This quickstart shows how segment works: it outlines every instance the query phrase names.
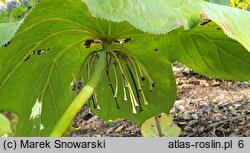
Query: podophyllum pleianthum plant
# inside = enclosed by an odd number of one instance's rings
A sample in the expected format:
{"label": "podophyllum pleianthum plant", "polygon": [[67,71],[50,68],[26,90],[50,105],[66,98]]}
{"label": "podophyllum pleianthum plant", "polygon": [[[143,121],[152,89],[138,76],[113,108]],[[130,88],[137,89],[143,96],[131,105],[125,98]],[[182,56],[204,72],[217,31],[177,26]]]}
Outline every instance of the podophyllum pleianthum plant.
{"label": "podophyllum pleianthum plant", "polygon": [[222,79],[246,81],[250,79],[250,27],[250,13],[246,11],[200,0],[116,0],[40,0],[32,10],[23,20],[13,23],[0,23],[0,36],[1,40],[0,57],[0,112],[11,112],[19,116],[15,136],[62,136],[68,128],[76,115],[84,104],[88,104],[97,115],[106,120],[112,120],[118,118],[124,118],[134,122],[139,126],[147,119],[162,113],[168,114],[176,98],[176,85],[171,63],[175,61],[179,61],[202,75]]}

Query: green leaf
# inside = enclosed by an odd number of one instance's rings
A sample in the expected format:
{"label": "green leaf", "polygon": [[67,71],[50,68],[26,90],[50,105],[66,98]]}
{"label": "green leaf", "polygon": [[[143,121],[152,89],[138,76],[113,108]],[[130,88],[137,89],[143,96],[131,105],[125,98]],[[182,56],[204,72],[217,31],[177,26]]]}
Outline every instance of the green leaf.
{"label": "green leaf", "polygon": [[222,27],[223,31],[231,38],[236,40],[242,44],[249,52],[250,50],[250,37],[249,39],[250,32],[250,28],[242,28],[245,27],[250,27],[250,12],[226,6],[219,5],[211,3],[201,3],[202,10],[204,17],[212,20]]}
{"label": "green leaf", "polygon": [[[181,129],[177,126],[172,126],[172,124],[173,120],[171,116],[168,116],[164,114],[159,119],[161,129],[164,136],[165,137],[178,137],[180,135]],[[141,132],[144,137],[159,137],[159,133],[158,133],[156,124],[155,119],[155,117],[151,117],[143,123],[141,128]]]}
{"label": "green leaf", "polygon": [[[0,86],[0,111],[7,111],[15,113],[20,117],[18,122],[16,136],[48,136],[54,128],[56,124],[64,114],[66,110],[70,105],[75,96],[72,84],[76,79],[81,79],[86,72],[81,69],[84,61],[88,54],[93,51],[102,48],[101,44],[92,44],[90,48],[85,48],[84,43],[88,40],[94,40],[94,39],[111,42],[117,40],[131,37],[136,38],[144,36],[143,32],[137,30],[133,27],[126,23],[114,23],[92,17],[88,12],[86,6],[80,1],[74,1],[70,0],[62,2],[56,1],[43,0],[34,8],[20,28],[8,46],[0,49]],[[149,54],[146,58],[139,59],[148,71],[155,71],[152,74],[152,79],[159,80],[153,92],[149,92],[148,84],[145,83],[145,93],[149,102],[149,106],[145,106],[143,111],[137,115],[132,115],[131,104],[130,100],[126,103],[120,99],[121,109],[119,110],[115,107],[108,107],[114,104],[107,95],[110,95],[110,88],[104,80],[102,84],[97,90],[101,90],[104,85],[107,90],[97,94],[106,94],[102,97],[101,110],[96,113],[105,119],[110,118],[114,119],[120,117],[124,117],[136,123],[140,124],[149,117],[164,112],[168,112],[172,106],[176,95],[175,83],[173,74],[170,63],[160,57],[157,65],[151,66],[154,62]],[[136,53],[135,56],[141,56],[145,52],[137,52],[143,46],[139,45],[138,48],[131,49],[131,52]],[[112,112],[106,114],[107,110],[115,110]],[[164,73],[160,71],[166,69]],[[84,84],[88,81],[84,79]],[[161,79],[166,76],[167,78]]]}
{"label": "green leaf", "polygon": [[230,0],[205,0],[213,3],[224,5],[228,5],[227,6],[230,4]]}
{"label": "green leaf", "polygon": [[25,13],[27,12],[27,8],[23,7],[25,6],[19,5],[21,6],[18,6],[12,9],[9,15],[10,20],[13,21],[19,20],[24,17]]}
{"label": "green leaf", "polygon": [[70,0],[62,2],[58,1],[43,0],[29,15],[8,46],[0,49],[0,99],[0,111],[7,111],[15,113],[19,116],[19,123],[18,121],[16,136],[48,136],[51,132],[58,121],[75,96],[73,92],[71,84],[74,79],[78,74],[84,60],[87,55],[94,49],[99,48],[94,46],[90,49],[85,48],[84,43],[86,39],[90,39],[102,32],[94,32],[100,28],[96,24],[95,20],[86,12],[86,8],[81,1],[74,1]]}
{"label": "green leaf", "polygon": [[[116,105],[111,88],[108,85],[108,81],[106,76],[101,84],[99,88],[98,86],[97,93],[101,110],[95,109],[91,103],[91,106],[93,111],[104,119],[108,121],[109,120],[113,120],[117,118],[124,118],[129,120],[135,123],[140,126],[145,120],[151,117],[163,112],[168,113],[172,107],[173,104],[176,98],[176,85],[171,63],[166,60],[166,56],[162,56],[161,52],[162,47],[158,46],[159,44],[155,42],[153,38],[146,38],[138,39],[135,38],[125,45],[128,50],[144,65],[153,81],[155,81],[155,86],[152,92],[150,90],[149,84],[147,80],[146,80],[141,83],[145,86],[142,88],[147,100],[148,106],[144,105],[144,101],[140,92],[139,93],[140,97],[140,101],[136,100],[141,103],[142,109],[142,112],[138,106],[137,110],[137,114],[135,116],[132,111],[131,101],[124,102],[124,97],[122,85],[122,81],[120,76],[118,76],[119,82],[118,96],[117,98],[120,109],[117,108]],[[115,86],[114,72],[111,69],[110,72],[112,83]],[[154,52],[155,48],[159,50],[159,52]]]}
{"label": "green leaf", "polygon": [[12,134],[12,132],[10,122],[4,115],[0,114],[0,136],[3,136],[5,134]]}
{"label": "green leaf", "polygon": [[210,22],[205,25],[203,23],[198,27],[189,31],[186,31],[178,35],[175,35],[175,32],[171,33],[172,37],[169,37],[169,41],[175,43],[175,45],[168,45],[167,47],[170,51],[171,61],[177,60],[191,68],[195,71],[206,76],[220,79],[235,80],[239,80],[246,81],[250,80],[250,75],[249,71],[250,67],[250,55],[248,51],[237,42],[227,37],[222,31],[220,27],[216,26],[213,22]]}
{"label": "green leaf", "polygon": [[137,28],[138,28],[146,32],[155,33],[165,33],[170,31],[181,26],[186,30],[192,28],[200,22],[201,18],[206,18],[212,20],[222,27],[224,31],[229,37],[234,39],[241,43],[250,52],[250,37],[248,37],[250,34],[250,29],[241,27],[250,27],[250,12],[230,7],[207,2],[202,0],[180,0],[172,1],[160,0],[156,3],[153,1],[142,0],[138,1],[124,0],[102,0],[98,1],[88,0],[83,0],[88,6],[92,14],[92,15],[114,21],[127,21]]}
{"label": "green leaf", "polygon": [[0,23],[8,21],[8,15],[9,15],[7,11],[4,11],[0,13]]}
{"label": "green leaf", "polygon": [[21,24],[24,21],[22,20],[20,21],[14,22],[4,23],[0,23],[0,46],[1,46],[7,43],[13,36],[18,29]]}
{"label": "green leaf", "polygon": [[166,33],[181,26],[185,29],[190,29],[188,28],[193,27],[198,24],[200,16],[199,4],[200,0],[158,0],[157,2],[153,1],[145,0],[100,0],[96,1],[90,0],[82,0],[87,4],[89,9],[93,16],[99,17],[114,21],[127,21],[137,28],[147,32],[156,33]]}
{"label": "green leaf", "polygon": [[[137,61],[142,65],[155,84],[152,92],[149,91],[152,81],[149,85],[147,78],[143,83],[143,88],[148,105],[144,105],[142,92],[139,93],[142,111],[137,106],[136,115],[132,109],[132,104],[130,98],[125,103],[120,71],[117,71],[119,76],[117,100],[119,107],[118,109],[106,74],[94,81],[103,80],[96,91],[100,110],[94,108],[93,103],[89,103],[99,117],[109,120],[117,118],[125,118],[134,122],[140,126],[146,119],[163,112],[168,113],[176,99],[176,86],[171,65],[172,61],[178,60],[204,75],[227,79],[244,80],[250,80],[249,54],[246,49],[234,40],[229,38],[212,22],[206,23],[207,21],[199,22],[197,11],[190,8],[196,7],[197,1],[189,5],[189,1],[176,4],[178,13],[160,14],[157,8],[147,26],[146,19],[140,19],[139,24],[155,31],[162,25],[160,21],[161,16],[166,15],[171,18],[173,14],[187,28],[193,26],[193,30],[185,31],[180,27],[179,21],[174,26],[173,22],[163,22],[168,26],[160,28],[169,30],[176,29],[164,35],[151,35],[138,30],[126,22],[113,22],[91,16],[85,4],[79,0],[67,0],[63,1],[57,0],[41,0],[30,13],[9,44],[5,47],[0,48],[0,111],[13,112],[19,116],[19,121],[16,132],[16,136],[36,136],[61,135],[65,130],[61,130],[60,126],[65,124],[66,128],[70,123],[70,119],[64,120],[65,116],[74,116],[81,107],[81,96],[76,96],[73,90],[78,80],[83,80],[85,85],[88,84],[86,65],[83,63],[91,52],[94,58],[99,55],[93,51],[104,51],[117,53],[119,48],[127,55],[120,57],[121,62],[128,62],[128,54],[134,57],[130,61]],[[136,86],[131,75],[127,67],[125,71],[133,91],[137,98]],[[108,69],[113,87],[116,85],[115,71]],[[135,11],[143,11],[138,3]],[[168,7],[175,5],[175,1],[170,1]],[[125,13],[121,7],[114,16],[119,15],[119,11]],[[119,1],[115,1],[114,6],[120,6]],[[124,40],[128,42],[121,44],[115,43]],[[152,9],[154,3],[146,3]],[[79,101],[78,105],[72,106],[72,101],[77,103]],[[114,66],[118,65],[117,61],[112,61]],[[131,4],[144,1],[131,1]],[[137,23],[138,14],[133,21]],[[68,115],[67,113],[70,109],[74,110]],[[137,72],[132,70],[134,76]],[[161,3],[154,5],[159,7]],[[129,63],[128,67],[134,64]],[[157,16],[156,21],[153,16]],[[202,24],[194,27],[198,23]],[[91,44],[88,42],[97,42]]]}

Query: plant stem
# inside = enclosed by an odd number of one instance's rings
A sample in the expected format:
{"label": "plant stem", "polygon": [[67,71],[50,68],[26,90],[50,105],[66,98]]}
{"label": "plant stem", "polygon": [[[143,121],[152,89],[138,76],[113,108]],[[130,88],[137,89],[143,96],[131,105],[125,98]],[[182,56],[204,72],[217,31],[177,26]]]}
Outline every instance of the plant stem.
{"label": "plant stem", "polygon": [[104,52],[99,52],[98,54],[99,56],[97,61],[94,67],[89,81],[88,82],[83,88],[70,105],[61,117],[59,121],[58,121],[51,134],[49,135],[52,137],[59,137],[63,135],[70,125],[72,121],[85,103],[86,103],[93,93],[102,78],[106,68],[106,53]]}
{"label": "plant stem", "polygon": [[157,131],[159,135],[159,137],[163,137],[164,135],[162,132],[162,130],[160,124],[159,117],[157,116],[159,115],[155,116],[155,120]]}

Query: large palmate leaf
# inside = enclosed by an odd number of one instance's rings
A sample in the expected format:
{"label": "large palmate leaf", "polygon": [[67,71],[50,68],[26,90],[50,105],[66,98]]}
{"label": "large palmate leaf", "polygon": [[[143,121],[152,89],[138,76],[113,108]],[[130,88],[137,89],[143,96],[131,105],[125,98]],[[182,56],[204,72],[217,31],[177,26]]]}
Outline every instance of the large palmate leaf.
{"label": "large palmate leaf", "polygon": [[[96,109],[91,105],[96,114],[107,120],[118,118],[125,118],[134,122],[139,125],[148,118],[162,112],[168,113],[174,103],[176,95],[176,87],[171,65],[172,61],[178,60],[204,75],[225,79],[250,80],[249,63],[250,53],[235,40],[229,38],[214,22],[200,21],[199,17],[200,7],[211,4],[198,1],[161,1],[157,4],[150,1],[132,1],[124,0],[122,4],[120,0],[94,1],[85,1],[90,7],[96,3],[102,6],[99,13],[104,11],[103,16],[116,21],[126,20],[135,26],[146,27],[148,32],[170,32],[163,35],[153,35],[142,32],[126,22],[113,22],[91,16],[85,4],[80,0],[53,0],[41,0],[28,16],[9,44],[4,47],[0,48],[0,111],[8,111],[13,112],[19,116],[19,121],[16,132],[16,136],[47,136],[52,132],[52,136],[63,134],[55,132],[55,125],[63,125],[67,127],[71,121],[63,122],[62,118],[75,115],[80,110],[82,102],[80,98],[93,93],[88,92],[80,94],[74,100],[75,94],[73,90],[76,80],[83,79],[86,88],[91,81],[86,80],[86,69],[82,69],[85,59],[89,53],[98,50],[106,51],[114,46],[123,47],[126,53],[130,54],[145,67],[155,84],[153,91],[149,91],[149,85],[145,79],[143,89],[149,106],[142,105],[142,111],[137,108],[137,115],[132,114],[131,101],[124,102],[123,98],[121,77],[118,77],[118,94],[117,101],[120,108],[117,108],[107,75],[101,75],[95,80],[102,80],[96,91],[99,100],[100,110]],[[152,10],[158,10],[147,14],[148,16],[133,15],[120,6],[133,6],[133,12],[144,13],[147,6]],[[110,70],[111,83],[115,85],[115,73]],[[113,7],[117,7],[116,13],[108,12]],[[193,29],[186,31],[178,27],[182,25],[186,29],[193,27]],[[118,44],[114,42],[127,40],[125,44]],[[100,63],[99,69],[105,68],[105,63]],[[77,101],[77,105],[72,106],[71,101]],[[88,42],[104,42],[102,43],[92,44]],[[165,12],[162,7],[170,9]],[[140,97],[142,104],[144,100]],[[93,11],[94,7],[89,8]],[[165,16],[166,20],[161,19]]]}
{"label": "large palmate leaf", "polygon": [[191,28],[199,23],[200,17],[209,19],[214,21],[223,28],[224,32],[230,37],[240,42],[245,47],[250,51],[250,38],[248,37],[250,34],[250,28],[241,28],[244,27],[250,27],[250,12],[226,6],[211,3],[201,0],[160,0],[155,3],[154,1],[144,0],[137,1],[131,0],[101,0],[97,1],[87,0],[82,0],[87,4],[90,9],[91,13],[95,16],[108,19],[114,21],[127,21],[136,27],[144,31],[154,33],[165,33],[170,31],[181,26],[185,29]]}

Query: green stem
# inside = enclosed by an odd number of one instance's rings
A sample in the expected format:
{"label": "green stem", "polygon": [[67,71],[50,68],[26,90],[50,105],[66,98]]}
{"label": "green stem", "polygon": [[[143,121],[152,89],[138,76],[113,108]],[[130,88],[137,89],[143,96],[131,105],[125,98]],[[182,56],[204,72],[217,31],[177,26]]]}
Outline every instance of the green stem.
{"label": "green stem", "polygon": [[51,134],[49,135],[52,137],[59,137],[63,135],[70,125],[72,121],[85,103],[86,103],[93,93],[102,78],[106,68],[106,53],[104,52],[98,52],[99,58],[93,68],[93,70],[90,79],[86,85],[83,88],[64,113],[61,117],[59,121],[58,121]]}

